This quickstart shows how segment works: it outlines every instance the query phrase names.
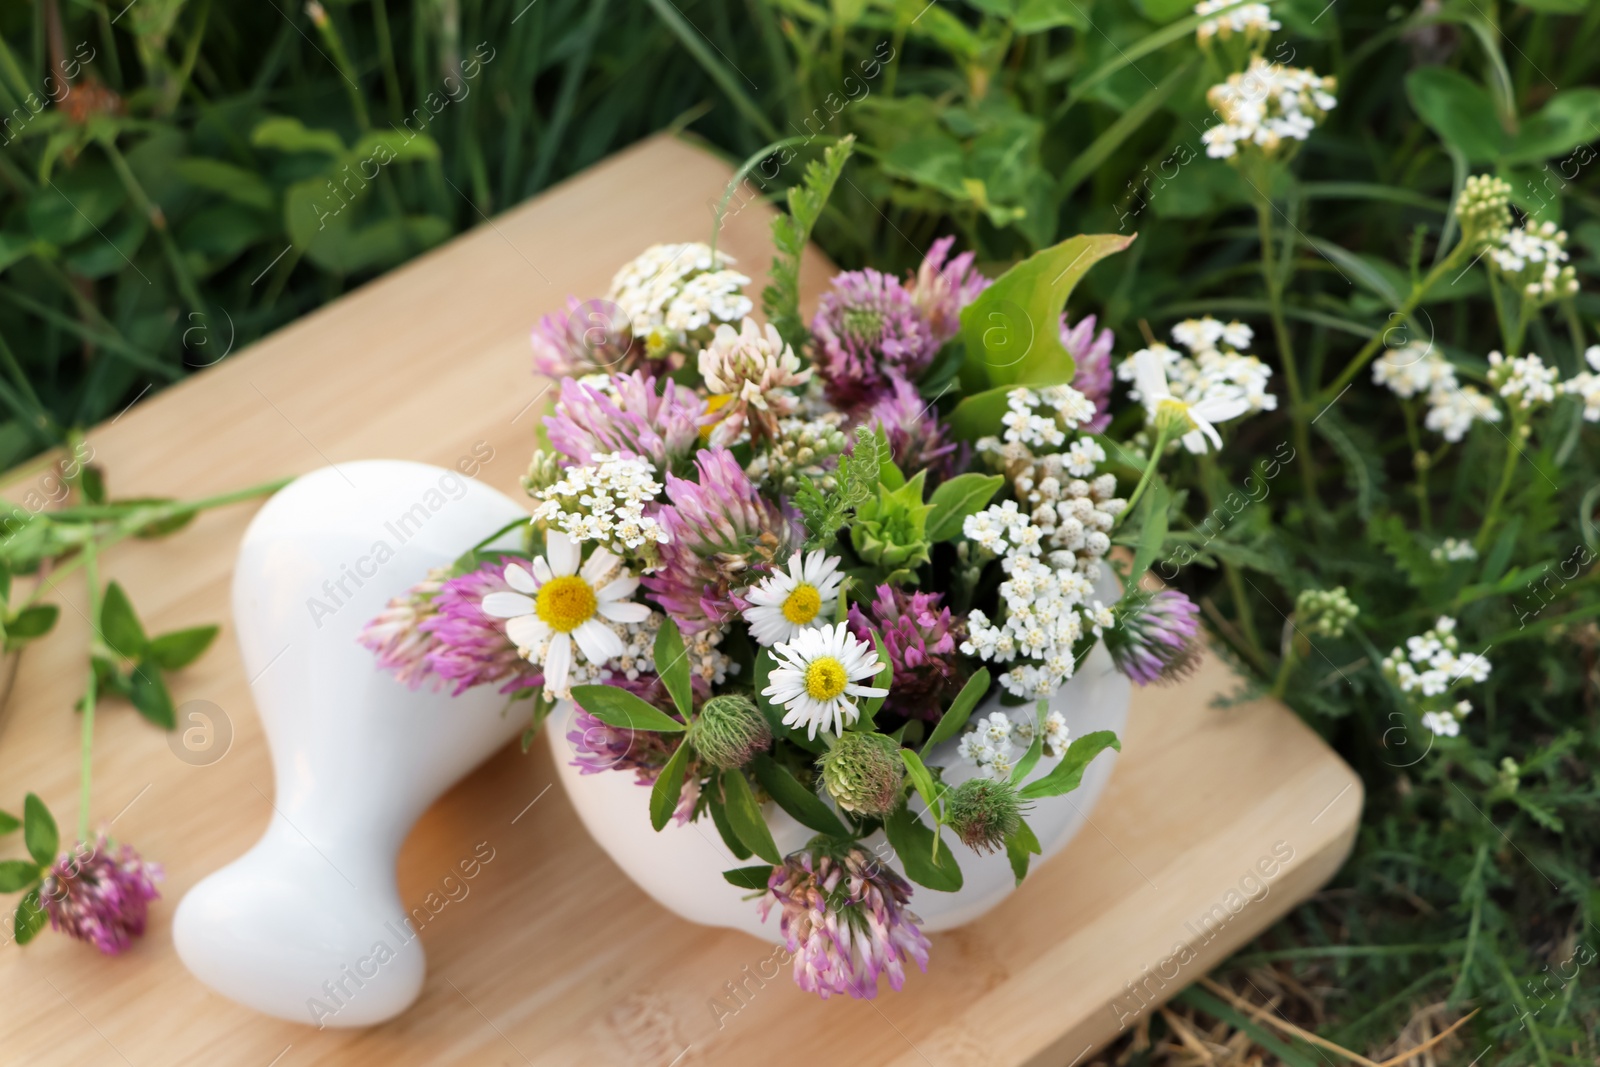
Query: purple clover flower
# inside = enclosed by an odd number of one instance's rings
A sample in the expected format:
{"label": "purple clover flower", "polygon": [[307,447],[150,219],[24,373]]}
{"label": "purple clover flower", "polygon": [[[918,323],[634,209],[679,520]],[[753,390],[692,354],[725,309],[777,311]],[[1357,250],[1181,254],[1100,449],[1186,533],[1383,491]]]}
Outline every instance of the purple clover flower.
{"label": "purple clover flower", "polygon": [[888,391],[882,394],[866,411],[864,423],[882,428],[889,444],[893,460],[904,471],[927,470],[930,486],[956,474],[965,467],[970,455],[970,447],[952,438],[930,401],[924,399],[913,385],[897,374],[890,374]]}
{"label": "purple clover flower", "polygon": [[958,644],[965,639],[965,620],[954,619],[949,608],[940,608],[941,593],[910,593],[886,584],[877,586],[876,596],[864,612],[861,602],[851,603],[848,616],[849,629],[860,639],[871,641],[871,630],[878,630],[893,669],[893,681],[882,709],[889,714],[935,722],[940,718],[945,700],[963,684],[956,665]]}
{"label": "purple clover flower", "polygon": [[879,977],[885,975],[896,992],[904,986],[906,960],[913,960],[925,974],[930,943],[920,928],[920,919],[906,907],[913,892],[909,883],[857,846],[837,857],[826,852],[804,850],[792,854],[773,871],[759,909],[764,922],[774,905],[780,908],[780,931],[790,952],[794,954],[794,978],[798,986],[825,999],[836,993],[867,1000],[876,996]]}
{"label": "purple clover flower", "polygon": [[959,317],[962,309],[993,283],[973,267],[974,252],[968,251],[947,259],[955,239],[952,235],[936,240],[919,268],[911,289],[914,301],[926,317],[938,347],[953,338],[959,330]]}
{"label": "purple clover flower", "polygon": [[688,458],[699,442],[700,424],[706,413],[706,403],[691,390],[665,379],[658,392],[657,379],[638,372],[611,377],[612,396],[606,389],[569,379],[562,382],[554,413],[543,420],[553,447],[575,463],[590,463],[593,455],[620,452],[651,461],[659,471],[681,473],[688,467]]}
{"label": "purple clover flower", "polygon": [[1060,341],[1075,361],[1076,369],[1071,385],[1095,404],[1096,416],[1080,428],[1092,433],[1102,433],[1111,420],[1110,403],[1113,383],[1112,350],[1114,339],[1109,327],[1095,333],[1096,317],[1091,314],[1070,326],[1064,313],[1060,320]]}
{"label": "purple clover flower", "polygon": [[116,955],[130,947],[132,938],[144,934],[149,902],[160,897],[155,882],[164,876],[160,865],[145,862],[131,846],[122,843],[113,851],[104,833],[98,835],[92,845],[80,841],[73,851],[61,853],[40,885],[40,902],[54,929],[82,941],[92,943],[105,955]]}
{"label": "purple clover flower", "polygon": [[390,600],[384,610],[366,624],[358,635],[357,641],[375,654],[379,668],[393,672],[400,681],[414,690],[430,679],[437,687],[439,680],[433,673],[428,657],[439,648],[438,638],[422,627],[436,612],[434,598],[442,586],[447,571],[439,568],[402,594]]}
{"label": "purple clover flower", "polygon": [[468,573],[444,581],[432,599],[431,612],[416,628],[433,640],[424,656],[426,666],[437,678],[454,685],[453,696],[481,684],[505,682],[502,693],[542,685],[542,678],[528,661],[522,658],[505,631],[505,620],[484,614],[480,603],[489,593],[513,591],[502,576],[508,562],[521,562],[514,557],[499,557]]}
{"label": "purple clover flower", "polygon": [[890,370],[914,381],[925,370],[942,344],[912,294],[898,279],[869,268],[861,271],[843,272],[833,278],[832,290],[822,296],[812,326],[815,342],[814,360],[829,401],[839,409],[850,413],[874,402],[888,391]]}
{"label": "purple clover flower", "polygon": [[695,480],[667,474],[664,489],[670,502],[656,516],[671,539],[661,547],[661,567],[642,580],[663,611],[686,633],[696,633],[734,618],[741,606],[736,594],[750,584],[775,559],[787,559],[805,536],[798,522],[762,493],[727,449],[703,449],[693,457],[698,472]]}
{"label": "purple clover flower", "polygon": [[569,296],[565,312],[543,316],[530,332],[535,372],[554,379],[598,373],[622,374],[637,369],[646,359],[645,344],[632,336],[629,316],[620,306],[605,300],[580,301]]}
{"label": "purple clover flower", "polygon": [[1198,608],[1185,594],[1171,589],[1147,595],[1139,595],[1130,606],[1117,609],[1117,625],[1105,632],[1105,641],[1117,668],[1141,687],[1152,683],[1172,684],[1190,675],[1197,666],[1202,647],[1199,631]]}

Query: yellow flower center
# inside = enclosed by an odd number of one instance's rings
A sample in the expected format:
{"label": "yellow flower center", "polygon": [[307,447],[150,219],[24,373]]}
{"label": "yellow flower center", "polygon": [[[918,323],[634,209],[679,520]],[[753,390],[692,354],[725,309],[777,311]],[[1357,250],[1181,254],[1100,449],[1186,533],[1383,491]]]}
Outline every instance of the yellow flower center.
{"label": "yellow flower center", "polygon": [[[731,394],[718,394],[707,397],[707,414],[714,413],[727,406],[735,397]],[[699,433],[702,442],[709,442],[710,436],[715,427],[721,420],[715,420],[707,423],[700,428]]]}
{"label": "yellow flower center", "polygon": [[789,622],[798,625],[810,623],[819,613],[821,606],[820,592],[811,584],[799,584],[786,598],[782,606],[782,613]]}
{"label": "yellow flower center", "polygon": [[596,594],[587,581],[576,575],[555,577],[540,588],[536,603],[536,611],[539,618],[553,629],[563,633],[572,631],[596,614],[598,603]]}
{"label": "yellow flower center", "polygon": [[805,678],[806,692],[813,699],[823,701],[834,699],[843,693],[848,681],[848,676],[842,663],[836,658],[829,656],[816,658],[808,667]]}
{"label": "yellow flower center", "polygon": [[1175,433],[1186,433],[1197,428],[1190,415],[1189,404],[1175,398],[1170,397],[1159,400],[1154,421],[1158,428],[1164,427]]}

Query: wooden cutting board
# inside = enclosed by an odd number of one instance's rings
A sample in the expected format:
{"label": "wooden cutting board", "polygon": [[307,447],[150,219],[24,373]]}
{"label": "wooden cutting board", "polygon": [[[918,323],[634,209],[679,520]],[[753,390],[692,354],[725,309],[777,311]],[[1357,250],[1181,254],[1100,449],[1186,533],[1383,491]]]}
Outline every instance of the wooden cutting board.
{"label": "wooden cutting board", "polygon": [[[201,767],[177,759],[165,736],[120,703],[102,705],[95,754],[93,818],[166,867],[146,938],[116,959],[47,931],[26,948],[0,944],[0,1064],[267,1065],[834,1063],[949,1065],[1075,1064],[1324,884],[1351,849],[1363,795],[1356,774],[1277,701],[1259,700],[1221,710],[1209,705],[1238,680],[1215,658],[1184,688],[1136,691],[1121,762],[1087,829],[995,913],[959,931],[934,935],[930,972],[871,1002],[814,999],[776,971],[772,947],[742,934],[695,927],[665,912],[627,881],[586,835],[555,781],[547,744],[503,750],[427,812],[405,845],[399,868],[405,905],[439,908],[421,931],[430,969],[420,1000],[398,1020],[364,1032],[324,1031],[259,1016],[209,991],[183,969],[169,940],[172,908],[188,887],[250,846],[269,820],[272,770],[227,618],[234,552],[254,504],[208,513],[172,540],[116,546],[102,560],[156,632],[215,621],[225,628],[214,650],[175,680],[175,701],[209,700],[228,718],[234,737],[224,757]],[[654,241],[705,240],[730,167],[694,145],[663,137],[647,141],[299,321],[90,432],[88,440],[116,495],[204,496],[345,460],[393,456],[443,465],[492,450],[478,476],[513,496],[533,443],[535,405],[546,386],[530,374],[529,326],[572,295],[602,295],[617,267]],[[78,718],[72,710],[85,676],[85,588],[74,577],[49,598],[64,606],[58,630],[23,656],[0,732],[0,807],[19,812],[24,791],[41,793],[67,829],[76,821]],[[767,206],[753,199],[728,219],[722,244],[761,287],[769,258]],[[19,501],[49,475],[40,465],[11,475],[5,496]],[[465,859],[493,854],[450,898],[441,882]],[[804,280],[812,301],[825,285],[829,265],[815,257]],[[227,342],[225,320],[204,325],[212,354]],[[21,854],[17,835],[0,852]]]}

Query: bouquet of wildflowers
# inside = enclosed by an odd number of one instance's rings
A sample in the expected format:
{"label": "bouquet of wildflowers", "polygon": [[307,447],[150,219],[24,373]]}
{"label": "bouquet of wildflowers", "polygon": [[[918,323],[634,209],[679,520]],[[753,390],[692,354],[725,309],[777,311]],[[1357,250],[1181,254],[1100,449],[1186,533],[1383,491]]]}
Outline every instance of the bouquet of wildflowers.
{"label": "bouquet of wildflowers", "polygon": [[[1198,658],[1197,609],[1182,593],[1139,588],[1165,534],[1169,499],[1156,467],[1170,451],[1204,452],[1221,444],[1218,424],[1273,405],[1248,327],[1205,319],[1173,331],[1183,351],[1156,344],[1113,366],[1111,331],[1062,314],[1072,283],[1127,238],[1080,236],[1019,263],[991,282],[946,238],[934,243],[916,275],[901,279],[869,269],[838,274],[808,322],[797,307],[799,253],[850,151],[846,141],[813,165],[774,228],[778,253],[760,324],[736,263],[702,244],[657,245],[621,269],[606,300],[578,302],[534,328],[535,368],[561,385],[524,484],[533,504],[523,552],[476,550],[397,600],[363,635],[383,663],[413,684],[496,685],[531,704],[534,726],[561,700],[576,708],[570,739],[584,773],[632,773],[649,792],[653,825],[706,819],[736,855],[761,861],[725,874],[777,912],[804,989],[872,997],[882,975],[900,989],[908,960],[925,969],[928,943],[911,908],[912,888],[960,889],[959,849],[1006,853],[1019,881],[1041,846],[1028,826],[1029,806],[1076,788],[1089,761],[1118,740],[1106,730],[1075,737],[1071,720],[1047,702],[1102,640],[1118,668],[1139,684],[1180,680]],[[768,801],[817,834],[804,849],[781,855],[761,810]],[[1115,378],[1132,383],[1125,441],[1107,436]],[[906,873],[904,878],[862,844],[881,829]],[[974,715],[991,694],[1000,710]]]}

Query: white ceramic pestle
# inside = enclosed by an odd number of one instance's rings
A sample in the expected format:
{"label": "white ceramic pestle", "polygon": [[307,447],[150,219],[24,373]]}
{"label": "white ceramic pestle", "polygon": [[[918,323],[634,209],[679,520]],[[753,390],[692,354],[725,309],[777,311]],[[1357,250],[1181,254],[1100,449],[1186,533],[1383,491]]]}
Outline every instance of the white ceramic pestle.
{"label": "white ceramic pestle", "polygon": [[233,583],[234,626],[275,769],[274,813],[260,841],[244,856],[201,881],[182,899],[174,918],[174,941],[182,961],[197,978],[233,1000],[269,1015],[320,1026],[365,1026],[393,1017],[417,997],[424,979],[424,950],[408,922],[396,881],[397,852],[414,822],[445,790],[517,734],[526,723],[494,686],[480,686],[457,697],[426,687],[413,691],[377,667],[372,653],[357,643],[358,632],[388,601],[495,530],[527,513],[503,494],[454,471],[416,463],[380,460],[340,464],[300,477],[265,504],[244,535]]}

